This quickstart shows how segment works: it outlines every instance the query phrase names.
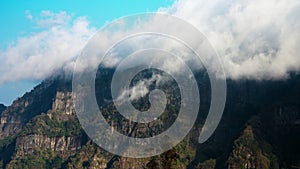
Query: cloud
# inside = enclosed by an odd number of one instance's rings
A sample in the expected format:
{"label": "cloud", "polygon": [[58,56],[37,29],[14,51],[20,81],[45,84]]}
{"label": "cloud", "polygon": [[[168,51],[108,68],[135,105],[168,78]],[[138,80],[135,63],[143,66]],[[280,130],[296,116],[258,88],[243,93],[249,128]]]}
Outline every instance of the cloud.
{"label": "cloud", "polygon": [[129,97],[131,101],[140,99],[141,98],[145,96],[149,93],[149,86],[155,82],[156,87],[158,87],[160,84],[165,82],[166,81],[171,80],[159,74],[153,74],[151,78],[147,79],[140,80],[133,86],[129,89],[127,90],[123,90],[116,100],[122,102],[123,99],[127,99],[129,95]]}
{"label": "cloud", "polygon": [[28,20],[32,20],[33,18],[33,17],[30,11],[28,10],[26,10],[25,13],[26,17]]}
{"label": "cloud", "polygon": [[40,18],[36,20],[36,24],[40,27],[50,27],[54,26],[59,25],[69,24],[71,20],[71,16],[64,11],[60,11],[59,13],[54,13],[48,10],[41,11]]}
{"label": "cloud", "polygon": [[[33,33],[27,36],[19,37],[16,41],[0,52],[0,84],[6,82],[27,79],[42,80],[59,70],[63,69],[72,71],[74,63],[74,59],[82,49],[87,41],[96,31],[96,29],[90,26],[88,20],[84,17],[73,18],[65,12],[61,12],[56,14],[49,11],[43,11],[40,18],[37,18],[36,23],[38,27],[43,27],[42,31]],[[31,14],[28,11],[27,14]]]}
{"label": "cloud", "polygon": [[[230,1],[218,0],[209,1],[201,0],[197,1],[189,0],[178,0],[169,8],[160,9],[159,12],[163,12],[177,16],[192,24],[205,34],[216,50],[222,59],[226,73],[228,78],[237,79],[243,78],[256,79],[275,79],[287,77],[290,71],[300,71],[300,59],[299,55],[300,51],[300,1],[295,0],[287,1],[269,0],[271,1],[249,0],[228,0]],[[96,32],[96,28],[90,26],[89,21],[84,17],[79,17],[75,18],[71,15],[64,11],[56,13],[49,11],[42,11],[40,15],[34,18],[28,10],[24,13],[28,19],[34,21],[40,32],[36,32],[19,38],[5,49],[0,50],[0,84],[9,81],[16,81],[26,79],[41,80],[59,70],[72,71],[75,63],[75,58],[83,48],[87,41]],[[113,26],[119,26],[119,31],[113,31],[116,27],[109,28],[97,35],[102,38],[95,38],[95,45],[86,50],[103,50],[98,52],[100,57],[116,40],[125,35],[129,35],[137,30],[141,30],[151,27],[153,31],[163,29],[164,32],[176,31],[177,28],[171,27],[161,27],[161,23],[158,19],[148,24],[129,26],[121,20]],[[122,57],[136,49],[141,49],[150,44],[154,48],[159,46],[169,51],[179,47],[175,43],[168,41],[164,45],[165,40],[146,36],[143,43],[138,39],[134,39],[138,42],[127,44],[121,54],[116,53],[117,56],[108,59],[106,65],[111,66],[117,65]],[[96,63],[99,58],[91,59],[89,63],[83,63],[77,67],[87,68]],[[167,67],[180,68],[177,64],[174,63],[166,65]],[[179,51],[177,48],[176,52],[180,52],[184,56],[186,51]],[[123,24],[125,29],[121,29]],[[163,25],[169,25],[167,22]],[[159,43],[155,43],[156,39]],[[185,60],[190,58],[182,58]]]}
{"label": "cloud", "polygon": [[237,79],[241,78],[260,79],[270,79],[285,78],[290,71],[300,71],[300,59],[299,55],[300,51],[300,1],[296,0],[287,1],[273,0],[266,1],[256,0],[231,0],[227,1],[221,0],[214,0],[210,1],[202,0],[197,1],[191,0],[178,0],[172,7],[165,9],[160,9],[161,12],[165,12],[179,17],[191,23],[204,33],[222,58],[224,63],[224,67],[229,78]]}
{"label": "cloud", "polygon": [[[246,78],[249,79],[278,79],[288,77],[289,73],[293,71],[300,72],[300,58],[297,53],[300,53],[300,18],[300,1],[294,0],[288,1],[269,0],[271,1],[249,0],[228,0],[230,1],[218,0],[209,1],[201,0],[197,1],[189,0],[178,0],[174,5],[169,8],[160,9],[159,11],[177,16],[192,24],[205,34],[205,35],[215,48],[217,52],[222,59],[227,78],[236,79]],[[180,35],[180,29],[169,26],[161,27],[161,22],[154,19],[149,22],[151,23],[133,26],[133,30],[127,30],[123,32],[119,32],[112,37],[101,39],[101,43],[110,44],[109,40],[116,39],[122,35],[128,35],[132,32],[146,28],[145,30],[160,30],[164,32],[174,32],[175,29]],[[155,38],[151,38],[151,40],[146,40],[142,42],[136,39],[138,43],[131,42],[131,44],[125,44],[132,49],[142,49],[150,43],[154,44]],[[167,43],[155,43],[162,48],[171,51],[175,46],[168,41]],[[111,66],[117,64],[120,59],[120,54],[116,54],[117,57],[113,57],[106,63]],[[130,53],[124,47],[123,54]],[[127,25],[123,21],[119,25]],[[164,25],[172,25],[165,22]],[[162,42],[165,40],[157,39]],[[203,58],[209,61],[209,58]],[[176,66],[170,65],[176,69]],[[191,40],[195,42],[198,40]]]}

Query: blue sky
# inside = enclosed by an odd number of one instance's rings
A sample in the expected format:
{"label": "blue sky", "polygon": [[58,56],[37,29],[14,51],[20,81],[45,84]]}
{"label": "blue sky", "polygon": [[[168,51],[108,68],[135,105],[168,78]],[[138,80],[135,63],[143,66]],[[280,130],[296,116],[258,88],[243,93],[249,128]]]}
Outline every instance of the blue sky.
{"label": "blue sky", "polygon": [[[89,1],[72,1],[50,0],[46,1],[32,0],[23,1],[11,0],[9,1],[1,1],[0,22],[2,23],[0,29],[0,50],[4,51],[10,44],[14,44],[19,37],[25,37],[37,32],[41,32],[41,29],[37,27],[33,20],[28,19],[29,15],[34,17],[39,16],[41,12],[46,10],[54,13],[58,13],[62,11],[66,12],[74,18],[81,16],[85,16],[89,22],[91,27],[100,28],[108,21],[111,21],[120,17],[136,13],[149,12],[153,12],[162,7],[170,7],[175,2],[172,0],[133,0],[111,1],[101,1],[97,0]],[[20,97],[27,91],[29,91],[41,81],[32,79],[25,79],[27,80],[22,80],[7,82],[0,84],[0,102],[6,105],[10,105],[12,101],[18,97]],[[2,57],[0,56],[0,62]]]}

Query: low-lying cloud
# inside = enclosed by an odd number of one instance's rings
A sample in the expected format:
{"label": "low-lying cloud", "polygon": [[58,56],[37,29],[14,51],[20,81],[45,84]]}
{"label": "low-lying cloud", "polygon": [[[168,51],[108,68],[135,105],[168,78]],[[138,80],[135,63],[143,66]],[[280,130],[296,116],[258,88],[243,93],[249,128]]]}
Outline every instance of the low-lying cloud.
{"label": "low-lying cloud", "polygon": [[122,101],[123,99],[127,99],[128,95],[131,101],[140,99],[141,98],[145,96],[149,93],[149,86],[155,82],[155,86],[157,87],[163,83],[172,79],[170,79],[159,74],[153,74],[151,78],[147,79],[140,80],[133,86],[130,89],[122,91],[119,96],[116,100],[118,101]]}
{"label": "low-lying cloud", "polygon": [[[300,5],[300,1],[296,0],[285,1],[273,0],[268,1],[254,0],[215,0],[211,1],[201,0],[197,1],[191,0],[178,0],[170,7],[159,11],[177,16],[196,26],[200,31],[204,33],[222,59],[227,77],[234,79],[246,78],[251,79],[273,79],[286,78],[291,71],[300,71]],[[24,37],[20,37],[5,49],[0,50],[0,84],[10,81],[15,81],[27,79],[41,80],[60,70],[72,71],[75,63],[75,59],[83,48],[90,37],[95,34],[97,29],[91,26],[85,17],[80,17],[74,18],[66,12],[54,13],[50,11],[42,11],[39,17],[31,15],[30,11],[25,11],[25,15],[29,20],[34,21],[40,32],[36,32]],[[109,45],[108,41],[112,39],[118,39],[122,34],[112,36],[103,36],[102,43]]]}
{"label": "low-lying cloud", "polygon": [[266,1],[256,0],[231,0],[227,1],[221,0],[214,0],[210,1],[202,0],[197,1],[191,0],[179,0],[170,8],[160,10],[182,18],[195,26],[206,35],[208,39],[213,45],[223,60],[225,69],[228,77],[235,79],[243,78],[258,79],[270,79],[285,78],[290,71],[300,71],[300,65],[300,1],[296,0],[285,1],[279,0],[270,0]]}

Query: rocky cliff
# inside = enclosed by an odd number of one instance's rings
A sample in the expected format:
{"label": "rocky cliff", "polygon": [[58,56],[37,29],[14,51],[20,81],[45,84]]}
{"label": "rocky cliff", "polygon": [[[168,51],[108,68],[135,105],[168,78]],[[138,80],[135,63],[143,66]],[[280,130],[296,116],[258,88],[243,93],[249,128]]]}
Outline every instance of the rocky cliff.
{"label": "rocky cliff", "polygon": [[51,109],[56,94],[58,90],[62,89],[63,90],[69,90],[70,86],[70,80],[63,77],[56,78],[50,78],[44,81],[33,89],[33,90],[27,93],[22,97],[17,99],[1,113],[0,133],[0,137],[2,139],[17,133],[22,129],[24,125],[34,117],[42,113],[42,112],[46,112]]}
{"label": "rocky cliff", "polygon": [[77,136],[78,137],[64,137],[66,136],[52,138],[42,135],[38,135],[34,134],[32,135],[28,135],[16,138],[16,149],[15,147],[16,154],[16,158],[18,158],[24,156],[33,154],[35,151],[40,150],[45,150],[45,151],[49,150],[54,152],[58,154],[62,154],[64,156],[69,156],[75,153],[75,152],[81,148],[81,138]]}

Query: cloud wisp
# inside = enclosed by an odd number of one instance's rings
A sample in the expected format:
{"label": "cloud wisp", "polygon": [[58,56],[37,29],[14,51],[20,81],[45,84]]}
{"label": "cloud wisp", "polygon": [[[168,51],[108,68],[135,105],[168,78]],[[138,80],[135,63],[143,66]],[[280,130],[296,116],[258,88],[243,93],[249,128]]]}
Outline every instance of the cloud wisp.
{"label": "cloud wisp", "polygon": [[154,74],[148,79],[140,80],[133,86],[130,89],[126,90],[126,89],[122,91],[118,98],[117,97],[116,101],[121,101],[129,96],[131,97],[129,97],[131,101],[138,100],[143,97],[147,95],[149,92],[149,86],[153,83],[155,82],[155,86],[157,87],[163,83],[163,82],[171,80],[159,74]]}

